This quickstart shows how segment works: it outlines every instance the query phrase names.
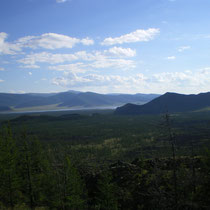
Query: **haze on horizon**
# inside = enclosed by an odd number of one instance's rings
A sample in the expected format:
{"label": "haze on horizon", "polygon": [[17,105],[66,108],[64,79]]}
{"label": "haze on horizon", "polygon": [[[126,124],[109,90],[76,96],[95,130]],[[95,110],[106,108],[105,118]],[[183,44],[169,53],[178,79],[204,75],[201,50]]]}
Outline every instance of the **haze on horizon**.
{"label": "haze on horizon", "polygon": [[210,91],[210,15],[209,11],[210,5],[209,0],[99,0],[0,0],[0,92],[20,93],[29,92],[61,92],[69,90],[86,91],[91,91],[99,93],[157,93],[161,94],[166,92],[193,93],[206,92]]}

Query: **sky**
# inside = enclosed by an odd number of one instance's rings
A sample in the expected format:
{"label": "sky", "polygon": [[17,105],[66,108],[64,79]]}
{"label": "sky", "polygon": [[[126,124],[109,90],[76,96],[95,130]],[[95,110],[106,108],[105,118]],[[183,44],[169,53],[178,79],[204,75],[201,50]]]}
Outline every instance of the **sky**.
{"label": "sky", "polygon": [[155,93],[162,94],[166,92],[174,92],[188,94],[194,94],[210,91],[210,0],[204,0],[73,0],[0,0],[0,92],[15,93],[33,93],[60,92],[71,90],[84,91],[90,91],[100,93]]}

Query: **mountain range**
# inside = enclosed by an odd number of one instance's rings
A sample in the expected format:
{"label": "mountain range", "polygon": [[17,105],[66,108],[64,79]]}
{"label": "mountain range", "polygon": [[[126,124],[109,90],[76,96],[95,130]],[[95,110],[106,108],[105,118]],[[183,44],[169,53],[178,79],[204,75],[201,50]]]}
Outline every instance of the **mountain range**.
{"label": "mountain range", "polygon": [[69,108],[77,107],[81,108],[102,107],[114,107],[123,105],[127,103],[142,104],[146,103],[159,96],[158,94],[117,94],[101,94],[90,92],[66,91],[68,92],[52,93],[34,93],[20,94],[0,93],[0,111],[7,111],[16,110],[20,109],[23,110],[27,108],[32,108],[41,107],[52,106],[57,109],[61,109],[62,107]]}
{"label": "mountain range", "polygon": [[187,95],[167,92],[167,93],[156,98],[147,103],[142,105],[138,105],[129,103],[121,107],[119,107],[115,110],[115,114],[127,115],[146,114],[159,114],[169,112],[169,113],[184,112],[193,111],[210,107],[210,92],[197,94],[197,95],[193,94]]}

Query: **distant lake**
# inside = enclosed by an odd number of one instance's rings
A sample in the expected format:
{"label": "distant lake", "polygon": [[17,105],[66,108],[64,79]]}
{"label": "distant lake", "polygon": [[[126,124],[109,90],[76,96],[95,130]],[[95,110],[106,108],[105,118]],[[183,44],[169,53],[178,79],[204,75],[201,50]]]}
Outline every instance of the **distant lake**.
{"label": "distant lake", "polygon": [[106,107],[91,107],[71,108],[62,109],[42,110],[38,110],[22,111],[12,111],[0,112],[0,114],[22,114],[37,113],[53,112],[71,111],[81,111],[85,110],[83,111],[94,110],[110,110],[115,109],[118,107],[116,106],[111,106]]}

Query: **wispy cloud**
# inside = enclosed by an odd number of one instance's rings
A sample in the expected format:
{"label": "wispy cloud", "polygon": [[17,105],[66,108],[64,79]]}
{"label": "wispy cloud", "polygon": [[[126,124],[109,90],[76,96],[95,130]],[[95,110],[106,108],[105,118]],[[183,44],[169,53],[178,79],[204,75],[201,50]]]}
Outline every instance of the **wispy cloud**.
{"label": "wispy cloud", "polygon": [[18,44],[24,47],[27,47],[35,49],[38,48],[51,49],[51,50],[55,49],[64,48],[71,48],[75,46],[76,44],[81,43],[85,45],[89,45],[94,44],[94,41],[88,38],[83,39],[79,39],[74,37],[71,37],[66,35],[53,33],[46,33],[39,36],[30,36],[21,38],[18,40],[17,41]]}
{"label": "wispy cloud", "polygon": [[182,46],[178,48],[179,53],[180,52],[184,52],[183,51],[191,49],[191,46]]}
{"label": "wispy cloud", "polygon": [[110,49],[105,51],[105,53],[112,56],[123,57],[134,57],[136,54],[136,50],[134,50],[130,48],[124,48],[118,47],[114,46],[116,47],[110,48]]}
{"label": "wispy cloud", "polygon": [[0,71],[5,71],[5,68],[1,67],[0,66]]}
{"label": "wispy cloud", "polygon": [[127,76],[113,75],[105,75],[95,74],[91,74],[80,76],[74,73],[70,74],[69,73],[68,77],[58,77],[53,79],[52,82],[53,84],[61,86],[70,86],[79,87],[84,86],[82,87],[96,86],[94,87],[103,86],[108,86],[113,88],[113,86],[117,84],[120,86],[127,86],[130,84],[135,84],[135,85],[139,84],[146,79],[143,74],[138,74],[134,76],[130,76],[126,77]]}
{"label": "wispy cloud", "polygon": [[85,51],[79,51],[75,53],[71,54],[55,54],[47,52],[35,53],[30,54],[19,60],[18,61],[19,63],[24,64],[24,68],[40,68],[37,64],[42,63],[46,63],[52,65],[70,62],[69,64],[55,66],[49,68],[52,70],[64,71],[72,69],[75,69],[75,64],[72,64],[72,62],[79,61],[80,65],[79,64],[79,69],[81,69],[81,63],[82,65],[82,69],[86,68],[87,70],[92,68],[97,69],[101,68],[102,69],[106,68],[121,69],[125,70],[130,68],[135,68],[135,61],[126,58],[134,57],[136,55],[136,51],[129,48],[114,47],[107,50],[101,51],[94,51],[89,53]]}
{"label": "wispy cloud", "polygon": [[8,34],[4,32],[0,32],[0,54],[8,54],[12,55],[16,54],[17,51],[21,51],[21,46],[18,45],[20,44],[17,44],[6,42],[7,37],[8,39]]}
{"label": "wispy cloud", "polygon": [[104,58],[102,59],[98,59],[92,62],[88,63],[80,62],[71,64],[59,65],[49,66],[50,71],[51,70],[68,72],[81,73],[83,73],[89,71],[93,71],[99,69],[103,69],[112,68],[113,70],[116,69],[127,70],[135,68],[136,66],[134,61],[126,59],[114,59]]}
{"label": "wispy cloud", "polygon": [[176,58],[176,56],[169,56],[165,59],[171,60],[175,60]]}
{"label": "wispy cloud", "polygon": [[75,73],[84,73],[88,70],[84,69],[86,68],[86,65],[82,63],[76,63],[72,64],[61,65],[53,66],[49,66],[50,71],[51,70],[60,71]]}
{"label": "wispy cloud", "polygon": [[56,0],[57,3],[63,3],[67,2],[67,0]]}
{"label": "wispy cloud", "polygon": [[33,69],[37,69],[41,67],[39,66],[34,64],[30,64],[28,65],[23,65],[19,66],[20,68]]}
{"label": "wispy cloud", "polygon": [[153,39],[154,39],[154,37],[160,33],[160,30],[157,28],[150,28],[147,30],[139,29],[135,31],[128,34],[123,35],[118,37],[113,38],[111,37],[104,39],[104,41],[100,44],[105,45],[111,45],[127,43],[140,42],[144,42],[149,41]]}
{"label": "wispy cloud", "polygon": [[136,67],[135,62],[133,60],[123,59],[109,59],[105,58],[103,59],[99,59],[89,65],[90,67],[98,69],[110,68],[117,69],[127,70],[132,69]]}
{"label": "wispy cloud", "polygon": [[0,79],[0,82],[4,82],[4,80]]}
{"label": "wispy cloud", "polygon": [[[59,54],[46,52],[36,53],[32,53],[27,55],[23,58],[18,60],[18,62],[26,65],[30,65],[31,66],[36,64],[37,63],[44,63],[55,64],[59,63],[70,62],[78,60],[89,61],[95,61],[109,59],[119,57],[119,58],[124,57],[133,57],[136,55],[136,51],[130,48],[113,47],[107,50],[101,51],[96,51],[88,53],[89,52],[83,51],[79,51],[75,53],[71,54]],[[34,66],[35,69],[38,66]]]}
{"label": "wispy cloud", "polygon": [[62,63],[66,61],[73,61],[78,59],[78,56],[74,54],[55,54],[47,52],[43,52],[39,53],[34,53],[27,55],[23,58],[17,61],[20,63],[24,63],[22,64],[33,66],[31,65],[36,65],[36,63],[47,63],[51,64]]}

